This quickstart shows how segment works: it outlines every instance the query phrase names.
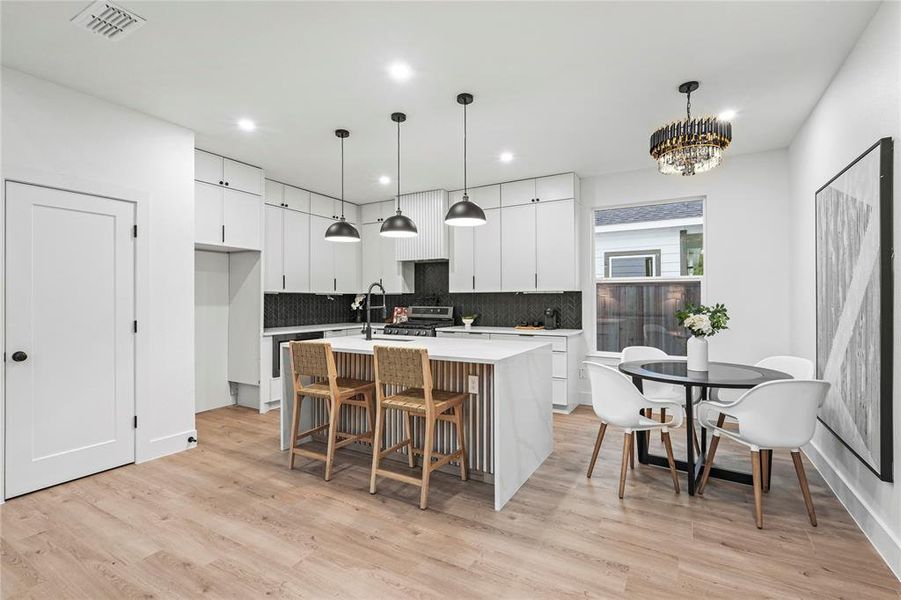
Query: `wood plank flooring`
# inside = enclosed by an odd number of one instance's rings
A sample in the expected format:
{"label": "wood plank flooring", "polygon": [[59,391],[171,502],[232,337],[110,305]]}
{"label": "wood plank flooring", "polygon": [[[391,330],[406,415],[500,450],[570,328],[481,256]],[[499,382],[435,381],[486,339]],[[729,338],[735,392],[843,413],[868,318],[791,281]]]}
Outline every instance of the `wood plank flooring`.
{"label": "wood plank flooring", "polygon": [[[501,513],[492,511],[492,487],[441,473],[433,476],[429,511],[418,510],[418,488],[383,478],[376,496],[368,495],[369,459],[363,454],[339,451],[332,482],[322,481],[322,463],[300,458],[293,473],[286,468],[288,454],[278,451],[278,416],[229,406],[197,416],[198,449],[139,465],[131,465],[11,500],[0,507],[1,598],[560,598],[730,597],[735,598],[899,598],[901,587],[811,465],[806,463],[820,527],[810,527],[789,454],[774,455],[772,492],[764,496],[764,531],[755,529],[751,488],[712,479],[703,497],[675,496],[667,470],[639,465],[628,476],[624,501],[617,498],[622,432],[609,427],[592,480],[584,478],[598,424],[589,408],[555,418],[556,451]],[[744,451],[725,440],[717,453],[732,467],[750,468]],[[676,443],[684,439],[684,431],[672,434]],[[651,450],[661,451],[657,436]]]}

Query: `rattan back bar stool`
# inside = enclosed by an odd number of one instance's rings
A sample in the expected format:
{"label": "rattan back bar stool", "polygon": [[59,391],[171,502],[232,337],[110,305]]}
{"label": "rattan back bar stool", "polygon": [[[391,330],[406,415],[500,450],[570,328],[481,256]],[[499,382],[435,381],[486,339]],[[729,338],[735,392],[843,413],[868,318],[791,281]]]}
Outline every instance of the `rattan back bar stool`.
{"label": "rattan back bar stool", "polygon": [[[296,455],[325,461],[324,477],[327,482],[331,479],[335,450],[355,442],[371,442],[375,423],[374,382],[338,377],[335,359],[330,343],[318,341],[299,341],[290,343],[294,387],[293,410],[289,455],[289,469],[293,469]],[[305,397],[326,399],[329,413],[328,422],[299,433],[301,408]],[[366,410],[369,429],[359,435],[338,431],[342,406],[359,406]],[[325,454],[303,447],[298,440],[327,429],[327,450]],[[303,385],[303,377],[313,377],[312,383]]]}
{"label": "rattan back bar stool", "polygon": [[[430,361],[427,350],[422,348],[406,348],[386,346],[374,346],[374,367],[376,383],[376,420],[370,488],[370,493],[375,494],[377,477],[382,476],[421,487],[420,508],[426,510],[428,503],[430,472],[454,460],[459,460],[461,480],[467,480],[467,458],[463,426],[463,403],[467,396],[466,392],[455,392],[433,389]],[[415,455],[422,455],[422,472],[421,479],[381,468],[380,463],[383,457],[404,447],[408,448],[410,468],[415,466]],[[404,412],[405,439],[386,449],[381,449],[386,413],[390,409]],[[443,454],[433,450],[438,421],[447,421],[455,424],[458,447],[453,453]],[[422,448],[416,448],[413,443],[411,421],[412,416],[425,418],[425,432]],[[387,386],[403,389],[395,393],[387,394]]]}

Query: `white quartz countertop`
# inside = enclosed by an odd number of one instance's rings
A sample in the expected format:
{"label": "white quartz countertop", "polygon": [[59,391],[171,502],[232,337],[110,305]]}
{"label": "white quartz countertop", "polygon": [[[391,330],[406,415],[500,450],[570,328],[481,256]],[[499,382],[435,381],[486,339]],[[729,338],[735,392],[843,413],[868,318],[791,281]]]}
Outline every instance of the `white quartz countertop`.
{"label": "white quartz countertop", "polygon": [[[336,323],[285,327],[271,328],[267,328],[263,330],[263,337],[286,334],[322,332],[336,330],[345,330],[355,328],[361,329],[366,323],[359,323],[348,322],[344,323]],[[372,323],[373,328],[383,328],[385,323]]]}
{"label": "white quartz countertop", "polygon": [[341,352],[372,355],[374,345],[426,348],[431,359],[458,362],[493,364],[545,347],[550,351],[552,345],[548,342],[530,341],[514,341],[446,338],[430,337],[429,338],[397,335],[383,336],[385,335],[373,336],[373,340],[367,341],[363,335],[352,335],[328,339],[334,352]]}
{"label": "white quartz countertop", "polygon": [[462,326],[453,326],[451,327],[442,327],[437,329],[438,331],[449,332],[454,332],[507,334],[529,336],[553,336],[570,337],[580,335],[584,332],[580,329],[556,329],[550,330],[540,329],[530,330],[507,327],[472,326],[469,330]]}

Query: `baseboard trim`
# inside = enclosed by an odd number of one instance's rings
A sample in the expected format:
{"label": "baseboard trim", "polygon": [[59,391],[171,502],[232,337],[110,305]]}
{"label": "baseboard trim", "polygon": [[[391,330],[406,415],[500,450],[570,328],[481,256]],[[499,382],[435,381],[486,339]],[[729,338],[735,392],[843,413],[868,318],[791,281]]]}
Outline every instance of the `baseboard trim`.
{"label": "baseboard trim", "polygon": [[821,475],[826,483],[874,548],[896,577],[901,581],[901,539],[895,535],[881,518],[877,516],[870,506],[849,483],[845,477],[813,442],[802,448],[805,454]]}
{"label": "baseboard trim", "polygon": [[141,449],[136,454],[136,463],[142,463],[186,450],[191,448],[196,447],[196,442],[192,443],[188,442],[188,437],[193,437],[197,440],[197,434],[196,429],[192,429],[170,435],[152,439],[145,443]]}

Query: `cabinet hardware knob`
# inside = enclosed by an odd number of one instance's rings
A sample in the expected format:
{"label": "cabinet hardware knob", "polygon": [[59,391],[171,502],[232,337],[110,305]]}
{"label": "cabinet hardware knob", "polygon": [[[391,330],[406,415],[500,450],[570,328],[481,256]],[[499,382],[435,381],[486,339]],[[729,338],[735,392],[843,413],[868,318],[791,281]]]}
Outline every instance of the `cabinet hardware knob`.
{"label": "cabinet hardware knob", "polygon": [[229,186],[229,182],[225,182],[225,186]]}
{"label": "cabinet hardware knob", "polygon": [[27,359],[27,355],[25,352],[21,351],[15,351],[11,356],[12,360],[16,362],[21,362],[26,360]]}
{"label": "cabinet hardware knob", "polygon": [[225,184],[224,183],[224,181],[220,180],[219,183],[221,185]]}

